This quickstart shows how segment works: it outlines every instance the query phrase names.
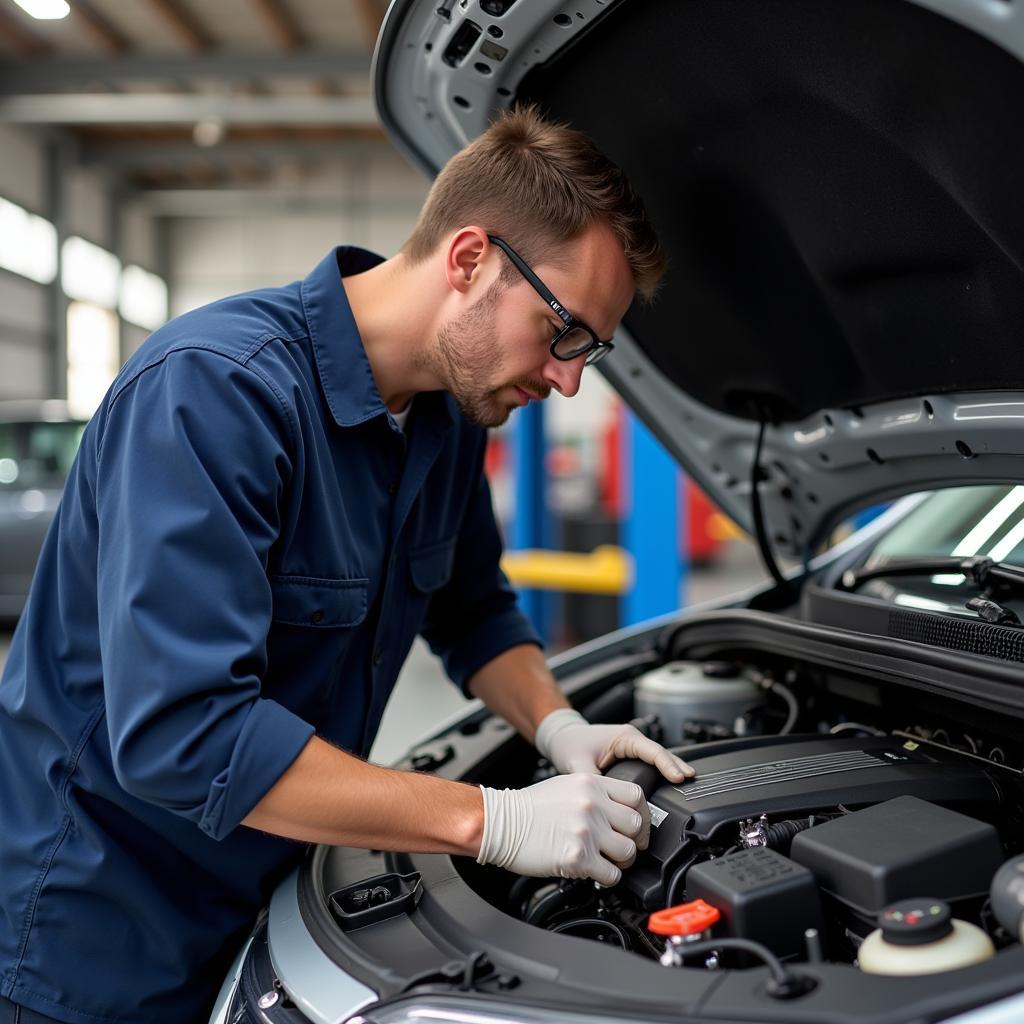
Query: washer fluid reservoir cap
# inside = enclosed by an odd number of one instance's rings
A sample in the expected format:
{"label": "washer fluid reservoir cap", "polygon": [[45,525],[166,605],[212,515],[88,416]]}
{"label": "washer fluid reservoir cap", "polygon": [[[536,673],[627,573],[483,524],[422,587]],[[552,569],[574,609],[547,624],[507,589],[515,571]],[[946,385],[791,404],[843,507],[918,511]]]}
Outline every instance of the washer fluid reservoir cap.
{"label": "washer fluid reservoir cap", "polygon": [[719,921],[721,915],[720,910],[699,899],[658,911],[650,915],[648,925],[650,931],[663,936],[684,936],[700,934]]}
{"label": "washer fluid reservoir cap", "polygon": [[885,943],[902,946],[917,946],[937,941],[954,932],[950,906],[939,900],[927,898],[915,898],[900,901],[889,905],[879,915],[879,923]]}

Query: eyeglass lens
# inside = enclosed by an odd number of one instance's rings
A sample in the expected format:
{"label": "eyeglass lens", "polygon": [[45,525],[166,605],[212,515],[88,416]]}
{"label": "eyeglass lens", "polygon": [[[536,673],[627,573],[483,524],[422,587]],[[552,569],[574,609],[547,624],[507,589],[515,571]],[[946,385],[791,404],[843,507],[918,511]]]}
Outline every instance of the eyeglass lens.
{"label": "eyeglass lens", "polygon": [[581,354],[593,345],[593,339],[589,332],[580,328],[573,328],[557,340],[555,347],[555,354],[561,359],[571,359]]}

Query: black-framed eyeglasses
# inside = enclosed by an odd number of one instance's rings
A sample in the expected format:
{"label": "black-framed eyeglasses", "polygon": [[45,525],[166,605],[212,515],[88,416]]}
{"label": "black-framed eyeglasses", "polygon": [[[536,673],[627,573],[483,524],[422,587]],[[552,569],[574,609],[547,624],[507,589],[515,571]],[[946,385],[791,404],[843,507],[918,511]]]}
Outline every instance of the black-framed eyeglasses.
{"label": "black-framed eyeglasses", "polygon": [[570,361],[586,355],[585,365],[590,365],[598,361],[614,348],[611,340],[601,340],[589,326],[566,309],[514,249],[498,236],[488,235],[488,239],[505,253],[516,268],[561,320],[564,325],[556,331],[550,345],[550,354],[560,361]]}

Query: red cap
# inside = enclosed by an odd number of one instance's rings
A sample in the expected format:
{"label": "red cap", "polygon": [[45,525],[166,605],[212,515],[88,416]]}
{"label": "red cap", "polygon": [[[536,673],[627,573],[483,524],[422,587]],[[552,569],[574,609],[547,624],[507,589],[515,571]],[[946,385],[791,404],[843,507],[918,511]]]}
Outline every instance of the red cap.
{"label": "red cap", "polygon": [[650,915],[648,926],[650,931],[663,936],[682,936],[701,933],[720,920],[720,910],[699,899],[655,912]]}

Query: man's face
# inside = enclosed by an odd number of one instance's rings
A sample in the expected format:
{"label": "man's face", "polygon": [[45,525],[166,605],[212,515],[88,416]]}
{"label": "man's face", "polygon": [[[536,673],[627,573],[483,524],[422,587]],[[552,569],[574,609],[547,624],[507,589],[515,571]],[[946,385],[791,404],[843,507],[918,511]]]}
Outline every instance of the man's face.
{"label": "man's face", "polygon": [[[553,389],[570,398],[577,393],[584,364],[584,356],[568,362],[555,359],[550,353],[550,342],[562,322],[524,278],[507,287],[496,279],[472,306],[445,323],[438,332],[435,349],[438,373],[466,417],[481,426],[494,428],[505,422],[513,409],[547,397]],[[595,330],[600,338],[609,339],[633,299],[634,288],[631,273],[617,239],[609,229],[601,225],[590,228],[569,247],[565,268],[541,265],[533,269],[561,303]],[[500,267],[505,258],[497,246],[491,246],[491,257]]]}

